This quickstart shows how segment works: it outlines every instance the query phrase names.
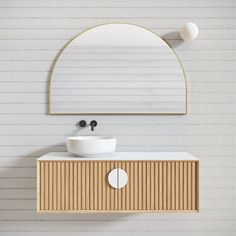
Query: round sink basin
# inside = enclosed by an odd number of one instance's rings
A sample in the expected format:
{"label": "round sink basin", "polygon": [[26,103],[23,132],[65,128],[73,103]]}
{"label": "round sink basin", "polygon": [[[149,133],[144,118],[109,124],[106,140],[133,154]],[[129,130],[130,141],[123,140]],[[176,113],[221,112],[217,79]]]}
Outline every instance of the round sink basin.
{"label": "round sink basin", "polygon": [[67,151],[77,156],[81,156],[82,157],[99,155],[108,154],[116,151],[116,139],[115,137],[101,136],[78,136],[76,137],[68,137],[66,140]]}

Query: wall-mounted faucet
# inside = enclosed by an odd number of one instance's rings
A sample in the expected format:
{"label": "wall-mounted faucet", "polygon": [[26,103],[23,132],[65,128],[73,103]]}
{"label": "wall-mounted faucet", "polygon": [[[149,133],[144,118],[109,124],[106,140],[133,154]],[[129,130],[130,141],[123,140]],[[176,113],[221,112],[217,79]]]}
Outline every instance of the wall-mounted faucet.
{"label": "wall-mounted faucet", "polygon": [[[97,121],[96,120],[92,120],[89,125],[91,126],[91,131],[94,131],[94,127],[98,126],[97,125]],[[82,129],[83,128],[87,126],[87,122],[85,120],[81,120],[79,123],[79,125]]]}
{"label": "wall-mounted faucet", "polygon": [[91,130],[92,131],[94,131],[94,127],[98,126],[97,125],[97,121],[93,120],[90,122]]}

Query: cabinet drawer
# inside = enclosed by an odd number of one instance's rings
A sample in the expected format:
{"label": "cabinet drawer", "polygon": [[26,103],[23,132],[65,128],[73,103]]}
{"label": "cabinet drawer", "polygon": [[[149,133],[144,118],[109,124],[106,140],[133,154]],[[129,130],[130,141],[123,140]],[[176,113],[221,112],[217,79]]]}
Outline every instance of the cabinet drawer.
{"label": "cabinet drawer", "polygon": [[[198,161],[38,161],[37,167],[38,171],[38,182],[37,207],[39,212],[90,212],[113,211],[119,212],[171,210],[176,211],[182,210],[189,211],[194,211],[198,210]],[[120,168],[126,171],[128,178],[128,182],[126,186],[120,189],[116,189],[110,186],[108,182],[108,173],[115,168]]]}

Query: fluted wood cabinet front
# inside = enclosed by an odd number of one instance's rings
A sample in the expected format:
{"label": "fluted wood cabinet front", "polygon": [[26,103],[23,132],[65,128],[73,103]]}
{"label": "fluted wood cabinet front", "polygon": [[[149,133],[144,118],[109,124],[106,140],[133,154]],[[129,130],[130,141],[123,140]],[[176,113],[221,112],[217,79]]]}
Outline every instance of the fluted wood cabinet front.
{"label": "fluted wood cabinet front", "polygon": [[[174,211],[198,211],[198,161],[38,161],[37,167],[38,171],[38,181],[37,206],[38,212],[89,212],[112,211],[121,212],[144,211],[163,211],[167,210]],[[120,168],[126,171],[128,175],[128,182],[126,186],[120,189],[116,189],[111,187],[108,182],[108,173],[115,168]]]}

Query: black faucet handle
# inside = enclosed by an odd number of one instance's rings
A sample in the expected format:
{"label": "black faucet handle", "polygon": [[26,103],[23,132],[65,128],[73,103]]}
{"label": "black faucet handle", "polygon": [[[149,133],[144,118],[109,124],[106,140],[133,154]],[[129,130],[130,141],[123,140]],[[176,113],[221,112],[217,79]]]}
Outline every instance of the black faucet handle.
{"label": "black faucet handle", "polygon": [[82,127],[82,128],[87,126],[87,122],[85,120],[81,120],[79,123],[79,126]]}

